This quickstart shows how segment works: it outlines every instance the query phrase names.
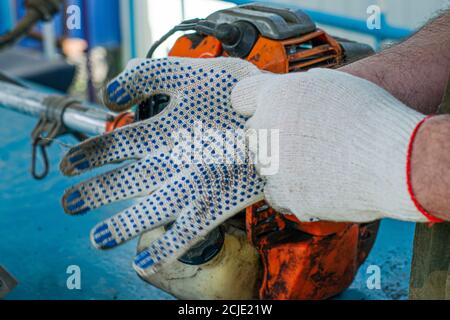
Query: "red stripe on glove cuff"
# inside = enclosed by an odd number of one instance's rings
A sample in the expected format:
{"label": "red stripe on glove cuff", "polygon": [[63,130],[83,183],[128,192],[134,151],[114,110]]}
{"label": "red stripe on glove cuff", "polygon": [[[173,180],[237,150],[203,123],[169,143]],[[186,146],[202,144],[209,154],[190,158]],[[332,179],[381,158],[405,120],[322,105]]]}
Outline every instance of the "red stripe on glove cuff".
{"label": "red stripe on glove cuff", "polygon": [[407,156],[407,185],[408,191],[413,202],[416,207],[432,224],[445,222],[445,221],[434,216],[430,213],[420,204],[413,191],[411,175],[412,171],[412,166],[411,162],[415,139],[422,125],[428,120],[434,116],[428,116],[418,123],[412,134],[409,144]]}

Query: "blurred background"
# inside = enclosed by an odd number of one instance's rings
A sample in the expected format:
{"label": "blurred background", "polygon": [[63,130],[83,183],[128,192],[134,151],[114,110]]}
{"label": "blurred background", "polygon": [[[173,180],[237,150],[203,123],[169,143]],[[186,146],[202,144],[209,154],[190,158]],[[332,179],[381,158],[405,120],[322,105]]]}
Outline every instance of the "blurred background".
{"label": "blurred background", "polygon": [[[218,10],[240,4],[253,2],[242,0],[231,1],[197,0],[66,0],[64,15],[58,14],[54,21],[40,24],[24,39],[19,43],[20,51],[13,51],[22,57],[25,65],[10,64],[11,53],[0,55],[0,68],[5,72],[31,79],[61,90],[68,90],[71,94],[91,100],[96,100],[95,90],[124,67],[129,59],[145,56],[151,44],[157,40],[175,25],[186,19],[203,18]],[[265,2],[294,5],[304,9],[320,27],[324,27],[330,34],[366,43],[380,50],[386,44],[403,38],[425,23],[441,9],[448,6],[449,0],[410,1],[405,0],[274,0]],[[0,34],[10,29],[24,14],[24,0],[1,0],[0,5]],[[74,80],[68,85],[68,79],[56,79],[50,76],[41,75],[41,79],[32,78],[30,74],[49,68],[48,59],[55,68],[62,58],[76,67]],[[381,9],[381,29],[371,30],[367,28],[368,8],[375,5]],[[155,55],[157,57],[165,56],[180,33],[173,36],[159,48]],[[35,55],[39,53],[45,57],[45,65],[35,64],[36,60],[21,55]],[[79,21],[79,25],[72,23],[69,29],[66,20],[71,17]]]}
{"label": "blurred background", "polygon": [[[168,299],[172,297],[139,280],[130,266],[137,244],[132,242],[112,252],[97,252],[90,246],[88,235],[92,226],[118,210],[116,206],[107,208],[77,220],[63,214],[59,201],[62,191],[76,181],[64,179],[57,171],[58,160],[66,149],[63,145],[53,146],[50,156],[53,170],[45,182],[36,182],[29,177],[30,148],[29,134],[36,121],[3,109],[0,124],[0,263],[15,275],[20,284],[9,297],[15,299]],[[129,59],[146,56],[149,47],[175,25],[186,19],[203,18],[217,10],[254,1],[174,0],[66,0],[64,14],[58,14],[53,21],[39,24],[16,45],[0,52],[0,70],[9,76],[27,80],[48,90],[63,92],[88,101],[98,102],[97,91],[124,67]],[[275,0],[266,2],[293,5],[304,9],[316,23],[330,34],[366,43],[379,50],[405,38],[450,4],[448,0]],[[343,299],[407,299],[414,224],[389,221],[384,221],[375,247],[351,288],[339,297]],[[24,0],[0,0],[0,35],[12,29],[24,14]],[[83,271],[83,290],[68,291],[65,284],[67,276],[66,269],[69,264],[80,265]],[[369,265],[380,265],[383,277],[382,290],[369,290],[366,285],[367,275],[366,270]],[[366,23],[374,4],[381,11],[380,28],[371,30]],[[159,48],[154,56],[165,57],[179,34],[178,32]],[[69,144],[76,143],[69,139],[62,142]]]}

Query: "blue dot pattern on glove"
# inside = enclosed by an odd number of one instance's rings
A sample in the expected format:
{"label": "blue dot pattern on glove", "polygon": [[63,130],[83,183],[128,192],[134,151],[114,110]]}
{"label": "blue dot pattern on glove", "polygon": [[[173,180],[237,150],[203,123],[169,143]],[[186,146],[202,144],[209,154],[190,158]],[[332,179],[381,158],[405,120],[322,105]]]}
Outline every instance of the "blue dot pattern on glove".
{"label": "blue dot pattern on glove", "polygon": [[[117,201],[138,197],[144,197],[142,201],[96,226],[91,233],[91,240],[97,248],[107,249],[112,248],[146,231],[172,223],[172,227],[158,240],[136,257],[135,266],[138,272],[147,275],[155,272],[163,265],[179,257],[209,232],[246,207],[262,199],[264,182],[248,159],[246,147],[225,139],[225,143],[236,149],[236,156],[243,161],[229,162],[217,161],[224,147],[223,139],[229,132],[241,132],[247,119],[233,111],[230,102],[231,92],[237,81],[260,72],[248,62],[236,59],[192,59],[168,58],[159,60],[133,60],[124,72],[109,84],[104,92],[104,102],[114,110],[125,110],[155,94],[167,94],[170,98],[170,103],[162,113],[150,119],[135,123],[99,137],[88,140],[70,150],[61,163],[61,171],[70,177],[104,165],[131,160],[135,162],[91,179],[67,190],[63,198],[63,206],[68,214],[80,214]],[[203,152],[200,161],[180,161],[175,155],[182,150],[179,137],[192,134],[199,122],[204,129],[219,133],[219,139],[208,139],[192,148],[194,152]]]}

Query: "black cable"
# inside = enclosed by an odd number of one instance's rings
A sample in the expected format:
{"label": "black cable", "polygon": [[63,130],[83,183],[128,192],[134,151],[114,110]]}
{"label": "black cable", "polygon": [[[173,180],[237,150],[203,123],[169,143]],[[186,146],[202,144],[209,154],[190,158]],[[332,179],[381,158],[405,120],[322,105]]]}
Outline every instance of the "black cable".
{"label": "black cable", "polygon": [[0,50],[1,50],[12,45],[29,32],[36,23],[41,20],[46,21],[50,21],[55,14],[59,12],[60,6],[63,1],[61,0],[28,0],[26,3],[27,11],[26,15],[19,22],[12,31],[0,36]]}
{"label": "black cable", "polygon": [[34,25],[34,24],[38,22],[40,18],[40,14],[34,10],[27,13],[23,19],[19,22],[13,30],[9,32],[4,35],[0,36],[0,50],[1,50],[12,45],[28,32]]}
{"label": "black cable", "polygon": [[[35,180],[43,180],[48,175],[50,168],[47,150],[46,151],[46,147],[39,145],[40,140],[37,140],[33,142],[32,147],[32,155],[31,170],[30,170],[32,175]],[[41,151],[43,168],[41,172],[39,173],[38,174],[37,167],[37,155],[38,149]]]}
{"label": "black cable", "polygon": [[203,20],[201,19],[193,19],[191,20],[187,20],[178,25],[173,28],[162,37],[153,44],[149,50],[147,54],[147,58],[152,58],[154,53],[161,44],[163,43],[171,36],[175,33],[179,31],[186,31],[195,30],[195,29],[198,25],[199,21]]}
{"label": "black cable", "polygon": [[0,73],[0,81],[12,84],[17,86],[24,87],[26,87],[23,84],[9,76],[1,72]]}
{"label": "black cable", "polygon": [[[136,120],[139,121],[152,117],[161,112],[163,108],[167,105],[170,100],[168,96],[164,95],[155,95],[144,101],[139,104],[136,114]],[[179,31],[186,31],[195,30],[201,20],[202,19],[193,19],[191,20],[187,20],[178,25],[173,28],[151,46],[147,54],[146,58],[151,59],[159,46],[163,43],[171,36],[175,33]]]}

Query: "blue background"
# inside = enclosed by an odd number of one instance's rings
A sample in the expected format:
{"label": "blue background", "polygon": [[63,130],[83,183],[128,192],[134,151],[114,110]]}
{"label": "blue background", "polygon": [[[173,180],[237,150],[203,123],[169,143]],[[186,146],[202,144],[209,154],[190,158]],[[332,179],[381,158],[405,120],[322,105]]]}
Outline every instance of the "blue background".
{"label": "blue background", "polygon": [[[80,7],[81,13],[81,30],[68,30],[66,36],[74,38],[82,38],[88,41],[90,47],[102,46],[108,48],[116,48],[120,46],[121,37],[120,26],[120,11],[119,0],[68,0],[66,5],[76,5]],[[0,11],[0,34],[10,29],[15,21],[23,17],[25,13],[25,0],[16,0],[17,7],[14,18],[9,16],[10,6],[8,6],[9,2],[5,0],[1,0]],[[62,21],[60,13],[54,18],[55,31],[58,36],[62,36],[64,31],[65,21]],[[37,41],[29,39],[25,39],[21,41],[21,45],[29,47],[40,47]],[[37,27],[38,31],[42,30],[41,22]]]}

